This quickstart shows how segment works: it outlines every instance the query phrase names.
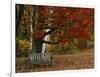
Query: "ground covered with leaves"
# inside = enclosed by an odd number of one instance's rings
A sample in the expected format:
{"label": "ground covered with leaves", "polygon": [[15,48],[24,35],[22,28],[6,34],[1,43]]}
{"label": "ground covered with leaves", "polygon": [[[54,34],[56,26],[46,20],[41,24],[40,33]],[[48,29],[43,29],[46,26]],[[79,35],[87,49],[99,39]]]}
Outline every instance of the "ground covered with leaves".
{"label": "ground covered with leaves", "polygon": [[48,71],[63,70],[67,70],[82,69],[89,69],[94,68],[94,49],[92,48],[88,49],[80,50],[72,50],[67,52],[71,52],[70,53],[62,54],[57,54],[53,55],[52,64],[52,66],[44,65],[30,65],[27,57],[20,57],[16,59],[16,71],[17,73],[28,72],[35,72],[44,71]]}

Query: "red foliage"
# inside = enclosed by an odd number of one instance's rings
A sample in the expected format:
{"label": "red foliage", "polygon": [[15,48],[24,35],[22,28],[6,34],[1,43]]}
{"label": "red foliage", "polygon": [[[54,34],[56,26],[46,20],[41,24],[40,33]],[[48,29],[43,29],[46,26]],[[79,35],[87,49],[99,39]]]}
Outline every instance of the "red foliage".
{"label": "red foliage", "polygon": [[74,28],[70,28],[69,32],[70,36],[70,38],[74,37],[72,38],[82,39],[86,40],[89,39],[89,33],[86,31],[79,29],[81,28],[73,27]]}
{"label": "red foliage", "polygon": [[[52,27],[56,27],[58,29],[66,28],[66,30],[68,33],[65,35],[63,35],[71,38],[84,39],[86,39],[84,40],[89,39],[89,32],[88,32],[84,29],[88,29],[86,30],[91,31],[92,28],[93,30],[94,20],[94,9],[92,8],[73,8],[59,7],[54,7],[53,10],[54,8],[54,13],[52,14],[56,14],[52,17],[54,20],[54,21],[50,23],[52,23]],[[47,16],[49,17],[49,11],[48,7],[42,7],[40,12],[42,13],[44,17],[48,17]],[[58,37],[62,36],[61,33],[62,32],[58,32],[57,31],[56,36],[60,36]],[[64,44],[66,40],[63,39],[62,42],[62,44]],[[66,25],[69,24],[72,26],[69,28],[67,27],[70,27]],[[73,24],[77,23],[78,26],[76,27],[74,26],[77,26]],[[38,35],[42,35],[41,37],[44,35],[40,34]],[[68,18],[69,21],[67,21]],[[66,21],[66,24],[65,22]],[[69,33],[69,36],[68,34]]]}
{"label": "red foliage", "polygon": [[67,38],[63,38],[60,43],[61,43],[61,44],[63,47],[68,40]]}
{"label": "red foliage", "polygon": [[32,37],[34,39],[40,40],[44,38],[46,34],[45,32],[41,31],[38,31],[34,32],[29,32],[28,35]]}
{"label": "red foliage", "polygon": [[69,29],[69,33],[71,37],[73,37],[77,38],[79,34],[80,30],[80,29],[76,27],[73,27]]}
{"label": "red foliage", "polygon": [[56,34],[57,37],[61,37],[62,32],[61,31],[57,31]]}
{"label": "red foliage", "polygon": [[80,37],[78,38],[82,39],[87,40],[89,39],[89,33],[85,31],[81,31],[80,33]]}
{"label": "red foliage", "polygon": [[48,7],[41,7],[40,12],[41,15],[46,17],[47,15],[48,17],[49,10],[48,12]]}

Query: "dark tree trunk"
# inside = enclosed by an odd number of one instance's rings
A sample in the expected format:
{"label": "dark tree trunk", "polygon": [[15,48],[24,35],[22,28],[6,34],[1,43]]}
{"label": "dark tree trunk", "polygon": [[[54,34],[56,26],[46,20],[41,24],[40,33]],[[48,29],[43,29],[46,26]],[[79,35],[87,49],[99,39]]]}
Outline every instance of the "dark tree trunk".
{"label": "dark tree trunk", "polygon": [[54,42],[47,41],[43,40],[43,43],[50,44],[59,44],[60,41]]}
{"label": "dark tree trunk", "polygon": [[20,5],[19,8],[19,14],[16,7],[16,37],[17,35],[19,31],[18,32],[20,25],[20,23],[24,9],[25,8],[24,5]]}
{"label": "dark tree trunk", "polygon": [[[42,51],[42,47],[43,43],[50,44],[57,44],[61,41],[60,40],[57,42],[53,42],[47,41],[40,39],[42,40],[34,40],[36,45],[36,51],[37,49],[36,53],[41,53]],[[51,29],[51,30],[47,32],[45,36],[49,34],[50,34],[56,30],[52,28]],[[43,27],[43,29],[44,29],[44,28]]]}
{"label": "dark tree trunk", "polygon": [[42,47],[43,41],[41,40],[33,40],[35,41],[36,49],[37,50],[36,53],[41,53],[42,49]]}

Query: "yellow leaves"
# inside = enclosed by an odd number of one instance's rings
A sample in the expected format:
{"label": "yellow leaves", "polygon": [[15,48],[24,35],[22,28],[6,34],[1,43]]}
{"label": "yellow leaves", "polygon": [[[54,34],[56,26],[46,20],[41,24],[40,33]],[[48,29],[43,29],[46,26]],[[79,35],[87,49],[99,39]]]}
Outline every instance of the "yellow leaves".
{"label": "yellow leaves", "polygon": [[31,50],[30,44],[31,46],[30,41],[24,40],[18,40],[17,38],[16,42],[17,48],[18,46],[17,51],[27,52]]}
{"label": "yellow leaves", "polygon": [[47,47],[48,51],[53,51],[53,50],[55,47],[55,45],[53,45],[47,44]]}

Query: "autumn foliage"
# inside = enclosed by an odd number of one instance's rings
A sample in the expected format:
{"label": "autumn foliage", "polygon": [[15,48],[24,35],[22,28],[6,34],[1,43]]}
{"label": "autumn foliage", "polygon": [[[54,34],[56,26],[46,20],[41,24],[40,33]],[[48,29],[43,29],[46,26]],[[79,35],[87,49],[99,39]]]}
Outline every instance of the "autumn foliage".
{"label": "autumn foliage", "polygon": [[[55,35],[59,38],[62,37],[63,37],[62,41],[60,42],[63,44],[69,40],[67,39],[74,38],[80,40],[89,40],[90,36],[90,33],[93,32],[94,24],[94,9],[92,8],[75,8],[71,7],[73,8],[59,7],[47,7],[43,6],[45,7],[41,6],[43,7],[41,8],[40,9],[41,16],[45,18],[46,21],[47,19],[47,17],[52,19],[53,20],[46,23],[51,23],[52,25],[52,27],[56,27],[58,31],[57,30]],[[50,8],[52,11],[52,12],[50,15],[49,12]],[[63,31],[63,35],[62,33]]]}
{"label": "autumn foliage", "polygon": [[41,30],[34,32],[28,32],[28,36],[32,37],[34,39],[39,40],[40,38],[40,40],[44,38],[46,34],[46,32],[40,31]]}
{"label": "autumn foliage", "polygon": [[[59,42],[63,45],[66,43],[67,43],[71,40],[69,39],[85,40],[85,41],[90,40],[91,34],[92,33],[94,32],[94,9],[92,8],[83,8],[69,7],[65,7],[49,6],[41,6],[35,7],[34,5],[34,12],[35,10],[33,17],[34,21],[33,22],[35,23],[36,20],[37,24],[33,24],[33,26],[35,25],[36,29],[38,26],[36,26],[39,25],[39,27],[47,27],[56,28],[56,29],[53,34],[55,35],[53,36],[59,39],[63,39]],[[41,40],[46,36],[46,32],[44,30],[40,30],[38,29],[33,32],[27,31],[28,30],[29,30],[27,26],[30,22],[31,22],[30,20],[32,17],[30,15],[32,11],[33,7],[33,6],[29,6],[29,7],[27,6],[25,11],[24,12],[23,16],[22,14],[22,18],[24,21],[23,20],[24,25],[20,28],[24,29],[23,33],[24,32],[26,31],[27,35],[33,38],[34,39]],[[35,17],[36,13],[38,15],[37,19],[35,18],[36,16]],[[25,18],[29,18],[30,19],[25,19]],[[22,27],[26,26],[25,28]],[[27,20],[27,25],[26,23]],[[36,9],[37,7],[37,11]]]}

